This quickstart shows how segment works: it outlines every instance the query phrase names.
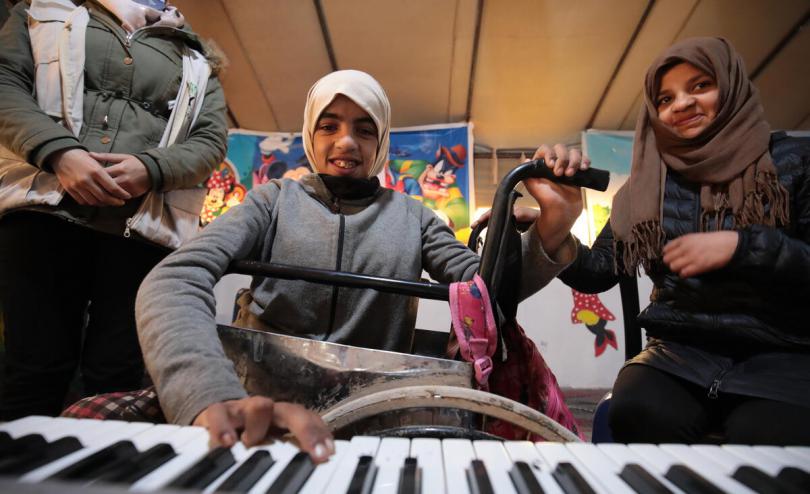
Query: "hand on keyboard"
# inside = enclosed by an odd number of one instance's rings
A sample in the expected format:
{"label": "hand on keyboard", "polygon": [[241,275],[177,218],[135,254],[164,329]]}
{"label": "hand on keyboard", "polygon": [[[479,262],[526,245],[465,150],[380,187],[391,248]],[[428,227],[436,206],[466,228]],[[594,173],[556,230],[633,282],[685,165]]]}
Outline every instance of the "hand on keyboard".
{"label": "hand on keyboard", "polygon": [[332,435],[320,416],[300,405],[286,402],[275,402],[268,397],[255,396],[246,398],[216,403],[209,406],[198,415],[193,424],[208,428],[212,446],[223,446],[230,447],[237,442],[237,433],[241,432],[240,439],[247,448],[262,443],[280,429],[289,431],[297,440],[302,450],[308,453],[315,463],[325,462],[335,452]]}

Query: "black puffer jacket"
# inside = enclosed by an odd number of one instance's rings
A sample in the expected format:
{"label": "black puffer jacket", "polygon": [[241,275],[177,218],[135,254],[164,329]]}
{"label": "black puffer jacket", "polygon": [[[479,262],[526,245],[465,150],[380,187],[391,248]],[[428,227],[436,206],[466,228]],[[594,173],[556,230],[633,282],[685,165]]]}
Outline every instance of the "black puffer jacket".
{"label": "black puffer jacket", "polygon": [[[790,222],[787,228],[773,228],[756,225],[741,230],[737,249],[728,265],[722,269],[691,278],[681,279],[660,262],[655,263],[649,275],[654,284],[650,305],[640,313],[638,320],[649,336],[659,339],[685,343],[691,346],[758,353],[768,351],[810,353],[810,195],[810,139],[788,137],[783,133],[774,133],[771,140],[771,153],[782,184],[788,190],[790,201]],[[609,289],[619,281],[614,272],[614,247],[612,231],[608,223],[600,234],[592,249],[579,244],[577,260],[559,276],[564,283],[582,292],[597,293]],[[698,230],[700,212],[699,187],[671,173],[667,177],[664,197],[663,226],[667,240]]]}

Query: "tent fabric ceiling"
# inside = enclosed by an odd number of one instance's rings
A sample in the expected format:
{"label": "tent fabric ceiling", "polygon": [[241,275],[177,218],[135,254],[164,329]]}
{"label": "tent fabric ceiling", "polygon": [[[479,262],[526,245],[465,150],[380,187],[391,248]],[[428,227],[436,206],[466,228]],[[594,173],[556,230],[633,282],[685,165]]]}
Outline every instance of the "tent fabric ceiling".
{"label": "tent fabric ceiling", "polygon": [[248,129],[268,131],[300,131],[306,91],[316,79],[332,70],[351,68],[368,71],[382,83],[391,99],[395,127],[469,120],[474,123],[475,142],[493,148],[530,148],[542,142],[577,143],[584,128],[632,129],[640,103],[640,88],[645,69],[658,52],[676,40],[692,36],[714,35],[728,37],[741,53],[761,92],[767,116],[774,128],[810,130],[810,0],[541,0],[174,0],[198,33],[217,42],[231,63],[222,78],[233,125]]}

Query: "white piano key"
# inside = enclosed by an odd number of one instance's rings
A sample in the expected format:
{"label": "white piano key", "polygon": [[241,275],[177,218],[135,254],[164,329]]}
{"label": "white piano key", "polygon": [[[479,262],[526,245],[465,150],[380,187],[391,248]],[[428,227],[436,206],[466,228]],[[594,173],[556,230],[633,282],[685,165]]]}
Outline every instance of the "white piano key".
{"label": "white piano key", "polygon": [[634,490],[622,479],[617,475],[620,471],[619,464],[603,453],[596,445],[587,443],[570,443],[566,445],[568,449],[580,462],[605,488],[610,493],[634,494]]}
{"label": "white piano key", "polygon": [[791,453],[801,456],[806,459],[805,468],[803,469],[807,470],[807,465],[810,465],[810,447],[802,446],[786,446],[785,450]]}
{"label": "white piano key", "polygon": [[272,467],[265,473],[249,491],[249,493],[257,494],[266,492],[297,453],[300,451],[298,447],[290,443],[282,442],[274,442],[273,444],[261,446],[258,448],[269,450],[275,461]]}
{"label": "white piano key", "polygon": [[120,440],[128,439],[154,426],[150,423],[131,423],[116,421],[92,421],[85,438],[80,440],[86,447],[23,475],[19,481],[30,483],[40,482],[50,476],[68,466]]}
{"label": "white piano key", "polygon": [[503,441],[485,440],[477,440],[473,442],[476,458],[484,462],[486,469],[494,490],[495,494],[517,494],[509,474],[509,470],[513,467],[509,456],[503,446]]}
{"label": "white piano key", "polygon": [[394,494],[398,491],[400,473],[406,458],[408,458],[410,453],[410,439],[402,438],[387,437],[382,439],[375,455],[375,463],[378,468],[372,493],[375,494]]}
{"label": "white piano key", "polygon": [[658,481],[674,493],[681,493],[682,491],[663,476],[667,472],[658,469],[643,457],[632,450],[626,444],[614,443],[601,443],[596,445],[603,453],[614,461],[618,466],[617,473],[620,473],[624,466],[631,464],[637,464],[643,468]]}
{"label": "white piano key", "polygon": [[443,492],[445,483],[444,474],[444,463],[441,442],[439,439],[431,438],[416,438],[411,440],[410,452],[410,456],[417,459],[417,464],[421,471],[421,478],[422,492],[425,493]]}
{"label": "white piano key", "polygon": [[661,444],[659,447],[661,451],[671,455],[675,458],[677,462],[690,468],[720,489],[728,492],[753,494],[753,491],[724,473],[718,464],[693,450],[690,446],[682,444]]}
{"label": "white piano key", "polygon": [[331,479],[334,474],[344,455],[348,452],[350,445],[349,441],[337,440],[335,443],[335,454],[331,457],[328,462],[318,465],[313,473],[302,488],[299,494],[322,494],[328,492],[331,483]]}
{"label": "white piano key", "polygon": [[508,441],[504,443],[504,447],[512,462],[522,461],[528,464],[531,468],[534,475],[544,492],[548,494],[564,494],[562,490],[553,478],[551,474],[551,469],[539,453],[534,444],[528,441]]}
{"label": "white piano key", "polygon": [[604,494],[608,494],[608,490],[603,485],[580,461],[566,446],[564,443],[538,442],[535,446],[543,458],[549,465],[552,471],[556,468],[559,463],[564,462],[571,463],[594,491]]}
{"label": "white piano key", "polygon": [[476,457],[472,442],[465,439],[446,439],[442,441],[442,448],[445,470],[446,494],[469,494],[469,489],[466,472],[472,461]]}
{"label": "white piano key", "polygon": [[209,436],[207,430],[197,427],[187,428],[192,431],[187,442],[182,443],[182,445],[178,451],[178,455],[154,471],[140,479],[131,486],[130,490],[141,492],[149,492],[157,490],[165,486],[179,475],[209,452]]}
{"label": "white piano key", "polygon": [[363,456],[369,456],[374,457],[380,443],[380,438],[368,436],[356,436],[351,439],[348,451],[341,460],[330,483],[330,492],[341,493],[346,492],[352,479],[360,457]]}
{"label": "white piano key", "polygon": [[743,464],[749,465],[755,467],[764,472],[772,476],[777,475],[785,465],[779,462],[766,453],[756,450],[750,446],[740,445],[723,445],[721,449],[739,458]]}
{"label": "white piano key", "polygon": [[799,468],[804,470],[810,472],[810,456],[804,457],[789,448],[774,446],[754,446],[754,449],[763,453],[779,462],[783,467],[790,466]]}
{"label": "white piano key", "polygon": [[34,433],[40,433],[38,430],[48,425],[52,425],[55,419],[53,417],[39,416],[32,415],[4,423],[0,423],[0,431],[6,432],[10,435],[15,438]]}

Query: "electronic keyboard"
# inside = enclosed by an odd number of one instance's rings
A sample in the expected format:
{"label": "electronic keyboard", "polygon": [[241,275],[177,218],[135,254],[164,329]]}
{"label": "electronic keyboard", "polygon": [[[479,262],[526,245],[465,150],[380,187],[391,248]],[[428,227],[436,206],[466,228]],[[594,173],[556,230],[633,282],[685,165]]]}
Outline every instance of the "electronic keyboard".
{"label": "electronic keyboard", "polygon": [[543,443],[512,441],[357,436],[348,441],[336,440],[336,453],[327,463],[316,465],[292,443],[279,441],[258,447],[209,448],[206,429],[173,425],[32,416],[0,425],[0,489],[4,492],[170,492],[188,490],[207,492],[401,494],[493,494],[555,493],[559,494],[624,493],[810,493],[810,447],[786,447],[726,445]]}

